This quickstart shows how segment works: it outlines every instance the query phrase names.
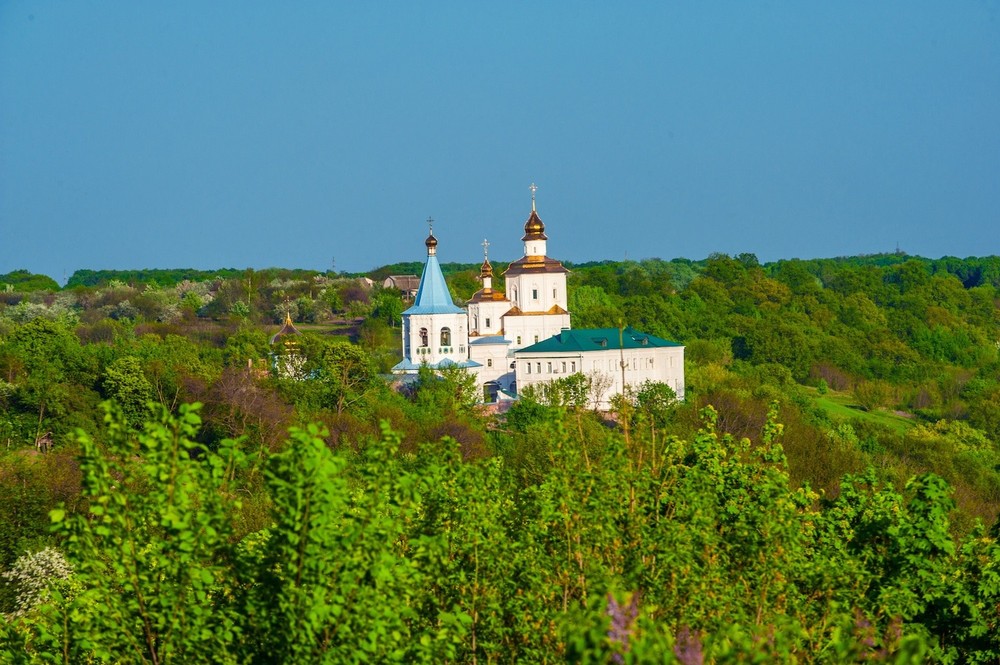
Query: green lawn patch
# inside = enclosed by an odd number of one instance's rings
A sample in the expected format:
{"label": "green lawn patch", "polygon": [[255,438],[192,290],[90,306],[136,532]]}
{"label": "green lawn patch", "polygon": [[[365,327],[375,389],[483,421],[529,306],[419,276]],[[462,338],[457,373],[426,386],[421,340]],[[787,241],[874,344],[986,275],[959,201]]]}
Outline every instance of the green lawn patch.
{"label": "green lawn patch", "polygon": [[816,403],[828,413],[834,420],[842,420],[861,419],[880,424],[902,434],[916,423],[915,419],[884,410],[866,411],[858,405],[853,395],[847,392],[830,392],[825,395],[821,395],[813,388],[806,388],[814,397]]}

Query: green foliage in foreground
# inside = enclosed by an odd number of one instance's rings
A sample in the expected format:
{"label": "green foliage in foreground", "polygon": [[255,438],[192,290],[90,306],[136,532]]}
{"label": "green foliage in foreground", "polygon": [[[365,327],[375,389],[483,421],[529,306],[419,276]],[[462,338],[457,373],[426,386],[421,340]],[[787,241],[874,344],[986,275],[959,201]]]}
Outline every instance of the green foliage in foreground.
{"label": "green foliage in foreground", "polygon": [[54,510],[51,517],[74,573],[70,582],[60,577],[33,609],[7,619],[0,630],[4,662],[249,663],[282,662],[796,662],[917,661],[994,662],[1000,657],[1000,546],[980,529],[959,543],[948,530],[949,488],[935,475],[916,476],[902,494],[867,475],[846,478],[839,498],[820,502],[808,489],[791,489],[773,412],[759,447],[716,433],[714,410],[706,409],[703,429],[690,441],[644,437],[589,437],[573,412],[531,425],[547,439],[537,482],[518,485],[505,456],[465,463],[449,438],[400,455],[398,435],[388,429],[359,452],[328,449],[317,426],[293,430],[287,446],[266,464],[266,490],[274,517],[269,528],[238,538],[233,531],[253,459],[242,454],[239,441],[225,441],[210,450],[195,442],[200,420],[196,407],[182,407],[176,417],[164,411],[137,433],[119,411],[108,411],[104,445],[79,435],[86,511]]}

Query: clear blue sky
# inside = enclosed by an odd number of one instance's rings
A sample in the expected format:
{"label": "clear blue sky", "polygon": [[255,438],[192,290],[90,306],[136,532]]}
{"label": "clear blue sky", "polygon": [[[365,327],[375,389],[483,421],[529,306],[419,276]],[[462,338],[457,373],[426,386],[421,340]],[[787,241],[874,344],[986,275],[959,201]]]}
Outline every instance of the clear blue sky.
{"label": "clear blue sky", "polygon": [[517,258],[533,180],[553,257],[574,261],[755,252],[763,261],[903,250],[928,257],[1000,254],[1000,2],[628,2],[76,2],[5,0],[0,3],[0,273],[21,267],[61,279],[77,268],[224,267],[298,267],[358,271],[395,261],[423,259],[427,216],[434,216],[441,261],[477,261],[484,236],[499,261]]}

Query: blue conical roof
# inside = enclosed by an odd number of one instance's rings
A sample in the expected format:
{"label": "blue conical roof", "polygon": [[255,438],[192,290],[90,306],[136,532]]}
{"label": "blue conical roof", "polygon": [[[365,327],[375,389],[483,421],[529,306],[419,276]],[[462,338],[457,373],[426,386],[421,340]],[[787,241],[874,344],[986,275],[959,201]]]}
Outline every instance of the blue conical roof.
{"label": "blue conical roof", "polygon": [[463,309],[456,306],[453,301],[439,264],[436,254],[429,254],[422,274],[418,291],[413,305],[405,311],[403,315],[418,314],[464,313]]}

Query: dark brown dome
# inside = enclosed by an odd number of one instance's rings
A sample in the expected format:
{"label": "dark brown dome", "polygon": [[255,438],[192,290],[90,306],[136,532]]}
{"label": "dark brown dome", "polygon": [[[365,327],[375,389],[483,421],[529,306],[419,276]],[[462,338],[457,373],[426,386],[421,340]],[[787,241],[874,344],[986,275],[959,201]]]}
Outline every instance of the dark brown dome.
{"label": "dark brown dome", "polygon": [[429,251],[430,250],[436,248],[438,244],[438,241],[434,235],[430,234],[425,241],[425,244]]}
{"label": "dark brown dome", "polygon": [[547,237],[544,232],[544,225],[538,216],[536,211],[532,209],[532,212],[524,227],[525,234],[521,241],[532,240],[547,240]]}

